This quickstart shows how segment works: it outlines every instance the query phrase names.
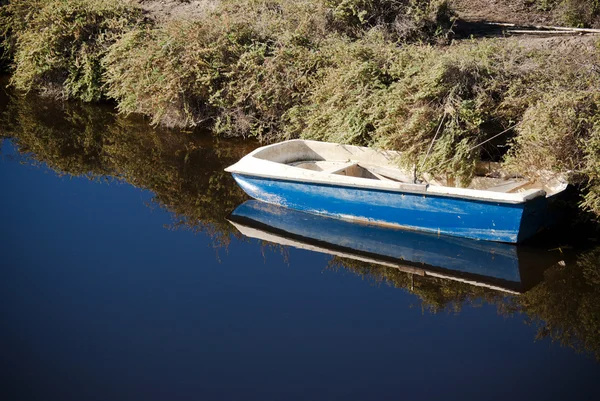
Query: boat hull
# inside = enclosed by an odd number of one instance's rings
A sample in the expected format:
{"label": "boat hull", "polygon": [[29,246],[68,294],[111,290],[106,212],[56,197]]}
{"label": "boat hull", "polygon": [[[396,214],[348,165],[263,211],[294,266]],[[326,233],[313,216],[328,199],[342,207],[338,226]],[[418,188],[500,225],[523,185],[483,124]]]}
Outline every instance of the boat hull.
{"label": "boat hull", "polygon": [[524,203],[503,203],[414,193],[361,188],[292,181],[260,177],[242,174],[232,174],[238,184],[249,196],[262,201],[297,210],[336,218],[373,224],[481,240],[515,243],[522,242],[536,233],[549,221],[547,214],[549,198],[539,197]]}

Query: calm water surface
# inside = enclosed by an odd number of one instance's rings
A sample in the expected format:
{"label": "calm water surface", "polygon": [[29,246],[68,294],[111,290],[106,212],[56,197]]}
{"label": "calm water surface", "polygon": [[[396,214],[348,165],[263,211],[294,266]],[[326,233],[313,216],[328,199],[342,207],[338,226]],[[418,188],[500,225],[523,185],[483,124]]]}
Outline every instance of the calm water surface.
{"label": "calm water surface", "polygon": [[[532,262],[520,266],[522,276],[535,269],[540,279],[527,285],[519,295],[450,279],[414,275],[391,268],[291,247],[244,236],[226,218],[247,199],[222,170],[257,145],[236,141],[214,141],[208,136],[149,129],[145,121],[116,117],[108,108],[49,103],[33,98],[10,98],[0,91],[2,108],[0,170],[0,343],[2,347],[0,400],[321,400],[339,399],[596,400],[600,398],[600,263],[600,252],[592,239],[581,251],[547,244],[536,245]],[[545,258],[550,252],[559,253],[557,259]],[[468,282],[486,282],[484,276]]]}

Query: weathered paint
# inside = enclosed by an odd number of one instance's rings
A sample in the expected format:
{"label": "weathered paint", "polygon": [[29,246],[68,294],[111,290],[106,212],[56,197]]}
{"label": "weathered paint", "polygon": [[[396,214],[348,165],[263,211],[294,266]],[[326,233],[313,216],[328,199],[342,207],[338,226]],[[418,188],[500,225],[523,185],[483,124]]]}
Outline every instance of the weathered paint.
{"label": "weathered paint", "polygon": [[[240,226],[253,227],[255,231],[244,230],[256,237],[267,238],[275,242],[289,244],[294,246],[390,266],[403,266],[408,262],[425,271],[430,275],[434,272],[450,277],[485,283],[506,289],[519,290],[523,287],[516,245],[493,242],[472,240],[369,225],[355,224],[341,220],[315,215],[252,200],[241,205],[230,215],[230,220]],[[269,234],[268,238],[260,233],[263,232]]]}
{"label": "weathered paint", "polygon": [[[372,189],[289,181],[237,174],[233,174],[236,181],[251,197],[262,201],[297,210],[338,218],[448,235],[475,239],[513,243],[521,242],[537,232],[543,224],[548,198],[539,197],[532,201],[518,204],[447,197],[440,195],[420,194]],[[522,223],[528,225],[522,228]]]}

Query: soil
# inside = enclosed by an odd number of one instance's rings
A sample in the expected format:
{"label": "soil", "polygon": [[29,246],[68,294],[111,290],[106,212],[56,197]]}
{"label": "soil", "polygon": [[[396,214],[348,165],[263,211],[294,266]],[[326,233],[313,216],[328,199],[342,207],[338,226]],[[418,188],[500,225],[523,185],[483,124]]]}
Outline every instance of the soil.
{"label": "soil", "polygon": [[[485,21],[504,22],[520,24],[554,24],[559,23],[552,13],[537,10],[534,4],[534,0],[448,0],[460,19],[467,21]],[[216,7],[221,0],[130,0],[144,9],[149,17],[158,21],[164,21],[176,19],[192,20],[201,17],[208,11]]]}
{"label": "soil", "polygon": [[148,17],[159,22],[165,22],[171,20],[197,20],[213,9],[218,5],[219,0],[129,0],[143,9]]}
{"label": "soil", "polygon": [[599,39],[599,35],[578,35],[569,37],[559,36],[542,38],[538,37],[524,36],[517,39],[520,45],[527,48],[548,50],[557,55],[563,56],[568,56],[574,59],[581,58],[589,61],[589,54],[594,50]]}
{"label": "soil", "polygon": [[512,23],[520,25],[561,25],[554,13],[541,11],[536,8],[533,0],[449,0],[458,17],[466,21],[483,21]]}

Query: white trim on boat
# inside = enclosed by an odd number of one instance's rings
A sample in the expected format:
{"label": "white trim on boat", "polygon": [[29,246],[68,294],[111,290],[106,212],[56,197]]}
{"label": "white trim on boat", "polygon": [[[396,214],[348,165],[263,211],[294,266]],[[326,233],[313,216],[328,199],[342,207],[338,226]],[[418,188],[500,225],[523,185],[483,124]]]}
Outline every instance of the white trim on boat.
{"label": "white trim on boat", "polygon": [[[408,172],[402,171],[393,162],[400,154],[392,151],[382,151],[364,147],[306,140],[291,140],[258,148],[225,170],[230,173],[263,178],[296,182],[400,192],[426,195],[428,194],[456,198],[465,198],[484,201],[514,204],[520,204],[541,196],[546,196],[546,192],[539,188],[513,193],[477,189],[461,188],[428,184],[399,182],[409,176]],[[339,172],[359,164],[367,170],[371,167],[375,176],[389,177],[389,179],[374,179],[342,175]],[[321,171],[297,167],[304,162],[312,162],[318,169],[318,164],[328,161],[338,164]],[[552,195],[564,190],[568,184],[562,183],[553,190]]]}

